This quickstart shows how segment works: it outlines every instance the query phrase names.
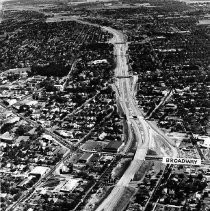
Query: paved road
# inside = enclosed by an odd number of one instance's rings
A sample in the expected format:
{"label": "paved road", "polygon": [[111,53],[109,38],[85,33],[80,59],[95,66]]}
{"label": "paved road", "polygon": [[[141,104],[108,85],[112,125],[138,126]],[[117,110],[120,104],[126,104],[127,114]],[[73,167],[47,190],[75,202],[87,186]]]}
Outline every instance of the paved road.
{"label": "paved road", "polygon": [[[149,135],[146,123],[141,114],[137,108],[132,95],[130,80],[129,78],[117,78],[116,81],[116,85],[118,88],[120,96],[120,103],[124,111],[126,116],[129,123],[131,123],[138,141],[137,145],[137,149],[133,160],[130,165],[121,178],[118,182],[116,186],[110,194],[102,203],[98,208],[97,211],[109,211],[113,210],[122,196],[126,186],[128,186],[130,181],[134,178],[135,173],[137,172],[143,161],[146,155],[148,149],[149,143]],[[108,27],[103,27],[103,29],[109,31],[114,36],[111,41],[114,45],[117,64],[115,71],[115,75],[128,76],[128,68],[126,54],[128,47],[127,43],[126,43],[123,35],[121,32]],[[133,116],[137,116],[137,118],[133,120]]]}
{"label": "paved road", "polygon": [[76,58],[71,66],[71,68],[68,74],[65,78],[65,82],[63,84],[63,88],[62,88],[64,91],[67,85],[67,83],[72,73],[72,70],[73,72],[75,68],[77,63],[77,62]]}
{"label": "paved road", "polygon": [[[118,87],[119,93],[120,96],[118,98],[121,105],[127,118],[129,124],[131,123],[135,133],[137,141],[137,149],[133,160],[128,168],[108,197],[107,197],[97,209],[96,211],[110,211],[114,210],[118,202],[122,196],[126,187],[127,187],[142,164],[145,158],[147,152],[149,148],[150,142],[151,137],[156,133],[162,136],[165,134],[159,133],[159,128],[152,127],[148,123],[143,117],[142,113],[135,101],[134,97],[135,95],[134,91],[135,83],[138,80],[134,80],[132,85],[129,78],[118,78],[115,85]],[[101,27],[105,30],[113,34],[113,38],[109,41],[114,44],[114,48],[117,62],[117,65],[115,71],[115,75],[125,76],[129,76],[128,69],[127,59],[126,52],[127,54],[128,45],[125,41],[123,33],[109,27]],[[174,156],[176,156],[176,150],[171,146],[169,140],[168,142],[164,135],[164,138],[171,147]]]}

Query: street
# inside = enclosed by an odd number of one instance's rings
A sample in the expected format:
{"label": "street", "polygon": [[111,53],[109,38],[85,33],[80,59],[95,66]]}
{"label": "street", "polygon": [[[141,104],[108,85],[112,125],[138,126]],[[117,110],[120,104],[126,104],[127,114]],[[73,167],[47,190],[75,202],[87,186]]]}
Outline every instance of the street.
{"label": "street", "polygon": [[[121,77],[121,78],[116,79],[116,84],[115,84],[119,91],[119,96],[117,98],[123,109],[127,119],[129,125],[133,127],[138,142],[137,145],[137,149],[133,160],[130,165],[116,185],[110,194],[102,203],[97,209],[97,211],[109,211],[114,210],[118,202],[122,196],[126,187],[127,187],[137,171],[145,159],[150,143],[150,137],[154,134],[152,133],[157,133],[164,137],[168,144],[169,143],[165,137],[163,133],[160,133],[157,127],[154,132],[153,127],[151,127],[151,122],[149,125],[143,117],[142,113],[135,102],[134,96],[135,96],[134,90],[135,84],[134,82],[131,87],[130,78]],[[117,63],[115,70],[115,76],[129,76],[128,70],[127,57],[126,55],[128,47],[128,44],[125,40],[123,33],[109,27],[101,27],[105,30],[114,35],[110,41],[114,46]],[[173,146],[171,146],[174,156],[177,156],[177,152]],[[133,118],[134,115],[138,118]],[[141,134],[143,130],[143,135]],[[138,80],[134,80],[135,82]]]}

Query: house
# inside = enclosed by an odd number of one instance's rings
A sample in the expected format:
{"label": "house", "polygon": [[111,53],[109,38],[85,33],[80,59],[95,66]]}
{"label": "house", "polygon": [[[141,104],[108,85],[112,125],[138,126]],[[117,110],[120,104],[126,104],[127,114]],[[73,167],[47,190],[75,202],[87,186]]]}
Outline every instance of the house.
{"label": "house", "polygon": [[8,133],[10,132],[5,132],[4,134],[0,135],[0,139],[2,142],[11,143],[13,142],[13,137]]}
{"label": "house", "polygon": [[16,139],[16,143],[20,143],[22,141],[27,142],[30,138],[30,136],[20,136]]}

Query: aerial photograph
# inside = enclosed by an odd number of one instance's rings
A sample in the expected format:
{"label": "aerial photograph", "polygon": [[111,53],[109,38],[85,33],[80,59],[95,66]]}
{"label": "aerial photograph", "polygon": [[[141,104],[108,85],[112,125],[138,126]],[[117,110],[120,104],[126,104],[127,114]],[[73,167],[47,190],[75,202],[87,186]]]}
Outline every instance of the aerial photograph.
{"label": "aerial photograph", "polygon": [[0,211],[210,211],[210,0],[0,0]]}

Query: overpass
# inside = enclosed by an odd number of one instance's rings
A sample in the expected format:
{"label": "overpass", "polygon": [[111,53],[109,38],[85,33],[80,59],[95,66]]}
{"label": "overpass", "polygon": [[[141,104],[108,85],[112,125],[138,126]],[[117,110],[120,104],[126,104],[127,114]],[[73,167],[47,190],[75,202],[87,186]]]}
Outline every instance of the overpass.
{"label": "overpass", "polygon": [[120,75],[118,76],[118,75],[114,77],[120,79],[126,78],[130,78],[134,76],[130,75]]}
{"label": "overpass", "polygon": [[126,42],[115,42],[114,44],[116,45],[121,44],[126,44]]}

